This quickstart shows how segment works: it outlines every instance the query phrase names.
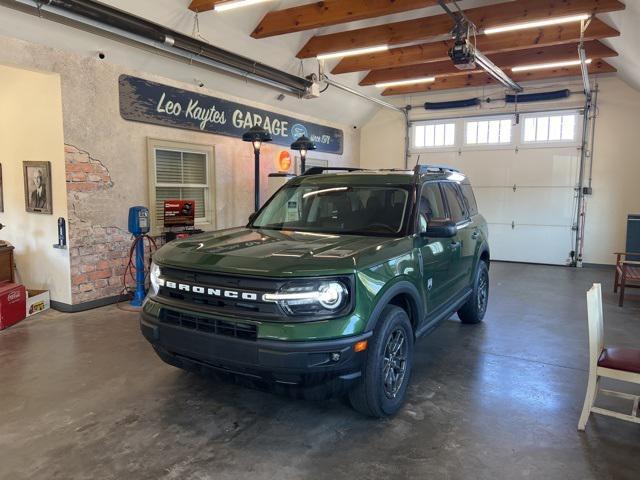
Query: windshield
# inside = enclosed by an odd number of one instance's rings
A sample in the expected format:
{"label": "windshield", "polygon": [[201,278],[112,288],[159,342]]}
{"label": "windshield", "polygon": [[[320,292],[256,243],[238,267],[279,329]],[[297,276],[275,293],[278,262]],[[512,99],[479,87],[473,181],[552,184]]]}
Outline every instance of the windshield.
{"label": "windshield", "polygon": [[286,187],[279,191],[255,219],[252,224],[253,228],[273,229],[278,230],[289,229],[308,232],[396,236],[402,232],[408,205],[409,191],[406,186],[373,186],[361,185],[355,186],[305,185]]}

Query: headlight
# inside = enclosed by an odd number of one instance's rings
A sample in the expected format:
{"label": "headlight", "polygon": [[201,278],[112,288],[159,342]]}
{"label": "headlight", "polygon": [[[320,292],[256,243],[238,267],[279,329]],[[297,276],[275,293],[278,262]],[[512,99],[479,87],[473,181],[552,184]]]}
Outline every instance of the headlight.
{"label": "headlight", "polygon": [[150,269],[149,275],[151,290],[150,294],[151,292],[154,296],[158,294],[160,286],[158,280],[161,274],[161,271],[159,266],[152,262]]}
{"label": "headlight", "polygon": [[287,315],[297,316],[314,315],[334,315],[340,313],[350,305],[350,293],[346,283],[340,280],[323,279],[315,281],[291,282],[284,285],[275,293],[262,295],[264,301],[277,303]]}

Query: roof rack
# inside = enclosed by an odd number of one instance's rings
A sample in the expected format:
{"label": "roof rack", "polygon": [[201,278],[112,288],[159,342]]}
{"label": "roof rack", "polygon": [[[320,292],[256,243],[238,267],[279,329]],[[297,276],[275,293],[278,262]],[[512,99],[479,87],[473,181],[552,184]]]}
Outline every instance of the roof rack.
{"label": "roof rack", "polygon": [[460,170],[454,168],[449,166],[443,165],[416,165],[414,169],[414,174],[418,175],[427,173],[432,172],[452,172],[461,173]]}
{"label": "roof rack", "polygon": [[304,176],[321,174],[327,171],[348,171],[346,172],[360,171],[365,170],[360,168],[346,167],[325,167],[315,166],[307,169],[302,175]]}

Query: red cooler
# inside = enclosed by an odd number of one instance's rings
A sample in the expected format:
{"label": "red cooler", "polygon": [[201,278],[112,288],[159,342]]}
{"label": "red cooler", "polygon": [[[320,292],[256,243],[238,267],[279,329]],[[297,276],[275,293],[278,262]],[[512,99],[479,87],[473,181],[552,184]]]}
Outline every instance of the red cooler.
{"label": "red cooler", "polygon": [[16,283],[8,283],[0,285],[0,331],[23,320],[26,316],[26,290],[24,286]]}

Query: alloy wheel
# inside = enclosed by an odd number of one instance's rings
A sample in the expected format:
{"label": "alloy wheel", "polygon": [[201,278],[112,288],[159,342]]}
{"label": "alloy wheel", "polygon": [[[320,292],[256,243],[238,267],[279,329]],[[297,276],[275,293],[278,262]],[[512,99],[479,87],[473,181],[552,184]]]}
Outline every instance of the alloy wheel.
{"label": "alloy wheel", "polygon": [[384,386],[383,384],[385,395],[389,398],[394,400],[400,391],[405,379],[407,366],[407,354],[408,348],[405,333],[402,328],[396,328],[389,336],[384,351],[382,375]]}

